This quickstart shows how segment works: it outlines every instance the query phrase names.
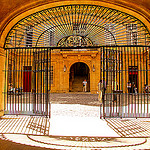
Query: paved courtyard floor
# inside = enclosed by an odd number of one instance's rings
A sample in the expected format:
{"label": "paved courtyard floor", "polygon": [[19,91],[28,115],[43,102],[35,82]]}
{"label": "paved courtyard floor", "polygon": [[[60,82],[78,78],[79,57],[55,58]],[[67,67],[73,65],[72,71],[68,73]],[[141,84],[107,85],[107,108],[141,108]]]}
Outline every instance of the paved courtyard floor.
{"label": "paved courtyard floor", "polygon": [[[53,149],[150,149],[150,118],[138,118],[140,119],[129,118],[119,119],[121,118],[103,119],[99,119],[100,111],[96,95],[89,94],[86,102],[85,96],[77,94],[71,97],[70,95],[62,94],[55,94],[51,100],[51,118],[48,118],[36,116],[17,116],[7,115],[3,116],[0,120],[0,150],[16,150]],[[70,96],[71,101],[69,104],[69,97]],[[88,105],[86,104],[88,101]],[[77,102],[80,101],[80,103]]]}

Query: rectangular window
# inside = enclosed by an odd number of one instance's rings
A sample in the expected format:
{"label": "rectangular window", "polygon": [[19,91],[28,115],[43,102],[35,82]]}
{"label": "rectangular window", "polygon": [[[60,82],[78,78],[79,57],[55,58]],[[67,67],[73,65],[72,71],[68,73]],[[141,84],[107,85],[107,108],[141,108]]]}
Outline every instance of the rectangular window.
{"label": "rectangular window", "polygon": [[26,29],[26,47],[32,47],[32,43],[33,33],[33,27],[32,26],[28,26]]}
{"label": "rectangular window", "polygon": [[81,24],[80,27],[80,32],[81,34],[85,33],[85,32],[87,28],[87,24]]}
{"label": "rectangular window", "polygon": [[50,46],[54,46],[54,33],[55,32],[51,31],[49,33],[49,44]]}
{"label": "rectangular window", "polygon": [[12,83],[12,64],[8,64],[8,77],[9,83]]}
{"label": "rectangular window", "polygon": [[126,30],[127,34],[126,32],[127,38],[127,45],[137,45],[138,44],[137,41],[138,41],[137,38],[138,34],[137,33],[137,24],[126,24]]}
{"label": "rectangular window", "polygon": [[78,31],[79,31],[79,29],[80,25],[78,24],[73,24],[73,30]]}
{"label": "rectangular window", "polygon": [[135,93],[135,87],[138,92],[138,66],[129,66],[128,70],[129,72],[129,80],[131,84],[131,91],[129,92],[134,93]]}
{"label": "rectangular window", "polygon": [[87,28],[87,24],[86,23],[84,24],[74,23],[73,26],[73,31],[76,33],[81,34],[85,33],[85,32]]}
{"label": "rectangular window", "polygon": [[115,39],[113,38],[117,35],[116,34],[115,24],[111,23],[106,23],[105,25],[105,29],[108,29],[106,30],[105,31],[105,44],[108,45],[114,45],[115,43]]}
{"label": "rectangular window", "polygon": [[[43,36],[44,40],[43,38],[44,45],[45,47],[54,46],[54,30],[48,30],[48,31],[44,33],[44,38]],[[46,27],[45,30],[47,30]]]}

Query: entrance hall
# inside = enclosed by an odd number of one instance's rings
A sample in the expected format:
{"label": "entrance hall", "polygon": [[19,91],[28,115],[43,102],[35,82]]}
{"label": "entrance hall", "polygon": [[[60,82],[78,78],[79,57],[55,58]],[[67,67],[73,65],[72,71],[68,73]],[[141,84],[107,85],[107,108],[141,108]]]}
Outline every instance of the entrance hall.
{"label": "entrance hall", "polygon": [[84,79],[85,80],[86,78],[87,84],[87,92],[91,91],[90,90],[90,77],[89,68],[86,64],[81,62],[76,62],[78,63],[74,63],[71,67],[70,69],[69,82],[69,91],[72,92],[81,92],[83,91],[83,87],[82,83]]}

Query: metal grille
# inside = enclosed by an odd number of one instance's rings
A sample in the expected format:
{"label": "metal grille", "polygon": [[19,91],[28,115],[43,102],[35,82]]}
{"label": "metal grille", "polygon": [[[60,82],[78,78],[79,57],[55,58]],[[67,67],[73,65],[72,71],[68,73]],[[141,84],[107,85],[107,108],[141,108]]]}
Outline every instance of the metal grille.
{"label": "metal grille", "polygon": [[[150,103],[149,99],[150,93],[150,46],[101,46],[92,48],[90,47],[86,48],[86,51],[98,51],[99,55],[101,56],[99,61],[100,65],[100,78],[103,82],[104,91],[103,94],[103,103],[100,107],[100,117],[136,117],[134,118],[143,117],[150,117]],[[7,54],[6,65],[6,83],[5,106],[5,114],[16,114],[39,115],[50,115],[50,104],[49,100],[50,96],[49,94],[53,80],[51,79],[53,74],[49,73],[55,69],[51,65],[51,50],[55,48],[57,52],[59,47],[53,47],[52,49],[48,48],[26,48],[10,49],[6,49]],[[67,48],[59,50],[68,50],[70,51],[78,48],[71,47],[65,47]],[[85,48],[79,48],[84,50]]]}
{"label": "metal grille", "polygon": [[5,105],[5,114],[17,114],[38,115],[44,115],[48,116],[50,115],[49,106],[50,108],[49,99],[49,94],[51,82],[51,49],[47,48],[25,48],[23,49],[6,49],[6,84]]}
{"label": "metal grille", "polygon": [[136,117],[134,118],[143,117],[150,117],[150,100],[149,102],[150,94],[150,53],[149,49],[150,47],[140,46],[129,46],[127,47],[123,46],[119,47],[115,46],[117,47],[102,47],[101,50],[101,78],[103,81],[104,92],[103,95],[103,104],[101,107],[101,117]]}
{"label": "metal grille", "polygon": [[101,6],[93,5],[66,5],[64,6],[54,7],[37,12],[26,17],[21,20],[15,24],[9,32],[6,39],[5,44],[5,48],[20,47],[51,47],[55,46],[64,47],[70,46],[72,47],[81,46],[85,47],[91,46],[114,45],[145,45],[149,44],[149,38],[150,40],[149,32],[144,24],[137,18],[133,16],[123,12],[113,9]]}

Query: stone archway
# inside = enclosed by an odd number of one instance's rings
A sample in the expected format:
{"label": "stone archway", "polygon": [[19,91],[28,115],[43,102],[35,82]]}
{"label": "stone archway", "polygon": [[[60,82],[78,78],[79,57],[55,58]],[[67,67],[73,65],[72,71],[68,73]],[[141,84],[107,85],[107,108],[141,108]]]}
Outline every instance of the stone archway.
{"label": "stone archway", "polygon": [[69,91],[72,92],[82,92],[83,90],[83,88],[82,83],[85,78],[87,81],[87,92],[91,91],[90,90],[90,71],[88,65],[82,62],[76,62],[78,63],[74,63],[70,68],[69,81]]}

